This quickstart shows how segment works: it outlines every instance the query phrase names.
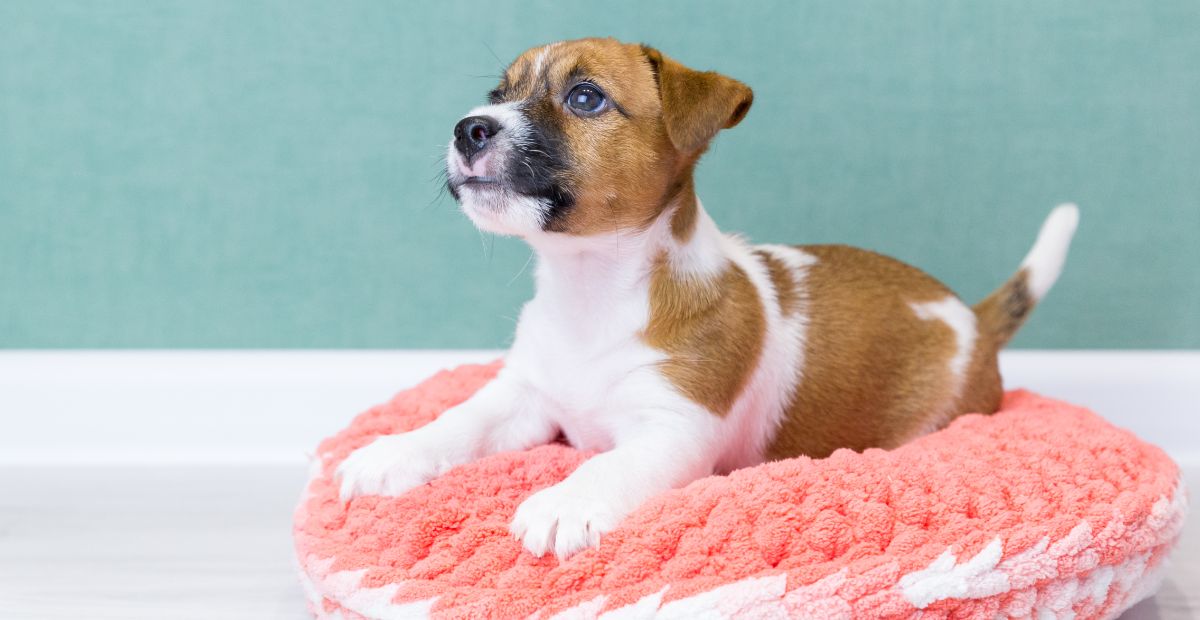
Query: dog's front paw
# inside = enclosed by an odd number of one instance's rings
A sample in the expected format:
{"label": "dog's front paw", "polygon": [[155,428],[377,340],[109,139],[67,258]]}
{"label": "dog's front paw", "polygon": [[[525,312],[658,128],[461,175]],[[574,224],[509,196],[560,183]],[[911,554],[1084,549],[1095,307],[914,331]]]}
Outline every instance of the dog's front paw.
{"label": "dog's front paw", "polygon": [[354,451],[337,468],[336,473],[339,483],[340,495],[344,502],[358,495],[378,495],[397,496],[436,477],[439,472],[436,460],[429,457],[426,450],[409,434],[380,436],[371,443]]}
{"label": "dog's front paw", "polygon": [[586,493],[575,493],[564,482],[540,491],[527,498],[518,508],[509,529],[534,556],[541,557],[552,550],[561,562],[581,550],[598,545],[602,534],[610,532],[622,518],[612,507],[612,503]]}

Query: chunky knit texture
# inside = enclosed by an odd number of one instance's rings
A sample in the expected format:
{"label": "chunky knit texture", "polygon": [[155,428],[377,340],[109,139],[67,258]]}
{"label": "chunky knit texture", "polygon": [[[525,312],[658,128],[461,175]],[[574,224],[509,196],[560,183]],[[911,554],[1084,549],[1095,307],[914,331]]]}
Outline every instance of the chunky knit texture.
{"label": "chunky knit texture", "polygon": [[378,435],[413,430],[469,396],[496,373],[499,363],[445,371],[357,417],[350,427],[321,443],[309,483],[295,515],[294,534],[300,569],[314,615],[324,618],[726,618],[908,618],[1076,617],[1111,618],[1155,590],[1166,553],[1178,538],[1186,509],[1178,467],[1162,452],[1086,410],[1019,390],[1007,394],[1000,413],[960,417],[948,428],[894,450],[839,451],[826,459],[795,458],[704,479],[653,498],[602,539],[601,545],[560,563],[554,557],[534,558],[507,532],[510,519],[523,498],[564,478],[589,455],[558,444],[498,455],[459,468],[398,498],[362,496],[343,506],[331,477],[339,461]]}

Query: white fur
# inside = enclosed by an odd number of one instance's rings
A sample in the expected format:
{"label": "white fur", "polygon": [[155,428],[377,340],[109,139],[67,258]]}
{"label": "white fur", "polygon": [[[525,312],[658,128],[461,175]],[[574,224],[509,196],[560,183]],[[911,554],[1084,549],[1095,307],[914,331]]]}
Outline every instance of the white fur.
{"label": "white fur", "polygon": [[966,370],[971,358],[977,336],[976,319],[974,312],[955,296],[948,296],[940,300],[920,303],[910,303],[910,306],[918,317],[924,320],[939,320],[946,324],[954,332],[956,343],[955,353],[949,361],[948,368],[961,385],[965,377]]}
{"label": "white fur", "polygon": [[[748,273],[756,274],[752,278],[767,313],[767,327],[761,359],[747,391],[758,396],[752,399],[744,397],[735,404],[732,415],[738,417],[732,422],[744,424],[742,451],[726,455],[724,471],[759,464],[770,442],[784,421],[784,414],[802,380],[804,349],[808,318],[808,310],[803,295],[799,295],[798,307],[790,317],[782,315],[777,292],[771,284],[763,266],[755,261]],[[755,248],[764,251],[784,264],[797,291],[803,291],[807,270],[817,263],[817,258],[795,247],[778,245],[760,245]]]}
{"label": "white fur", "polygon": [[[462,210],[478,228],[499,234],[522,236],[540,229],[549,206],[545,201],[520,195],[496,186],[460,185],[458,189]],[[501,177],[509,165],[515,165],[511,156],[513,149],[528,139],[529,122],[515,102],[477,106],[463,117],[490,116],[498,121],[501,130],[492,139],[486,152],[468,166],[451,139],[447,149],[447,174],[450,181],[456,183],[468,176]]]}
{"label": "white fur", "polygon": [[[615,233],[583,239],[548,233],[526,237],[538,254],[537,295],[523,310],[506,366],[519,373],[558,406],[549,413],[573,445],[588,450],[606,450],[583,464],[562,483],[534,494],[518,508],[511,529],[536,556],[553,550],[560,558],[598,542],[598,537],[650,496],[712,473],[732,437],[726,419],[713,415],[675,390],[657,369],[666,356],[645,344],[641,337],[649,316],[648,278],[663,244],[673,244],[669,229],[669,215],[665,215],[642,233]],[[709,219],[709,227],[699,226],[690,243],[716,251],[722,243],[710,235],[720,235]],[[695,276],[709,275],[705,268]],[[695,264],[707,265],[710,257]]]}
{"label": "white fur", "polygon": [[[521,313],[514,342],[500,375],[478,394],[426,426],[404,435],[382,437],[351,455],[339,468],[342,496],[373,493],[398,494],[459,464],[499,451],[520,449],[549,441],[559,430],[579,449],[601,451],[561,483],[530,496],[516,511],[511,529],[536,556],[551,552],[563,558],[590,545],[650,496],[712,473],[757,463],[791,393],[802,349],[796,317],[781,318],[766,270],[742,240],[723,235],[702,209],[689,242],[681,245],[670,235],[670,208],[648,230],[583,237],[528,231],[524,236],[537,253],[537,293]],[[767,329],[762,354],[746,388],[725,416],[717,416],[680,394],[657,369],[665,354],[644,344],[641,336],[649,317],[648,278],[663,248],[688,259],[672,265],[678,277],[710,277],[734,262],[746,273],[764,301]],[[797,254],[787,260],[802,265],[806,259]]]}
{"label": "white fur", "polygon": [[[718,230],[714,223],[697,198],[696,205],[697,211],[695,227],[696,233],[684,245],[672,241],[664,242],[671,246],[672,251],[669,255],[672,269],[677,273],[702,278],[718,276],[728,266],[728,257],[725,249],[730,240]],[[656,236],[663,237],[665,230],[655,231]],[[667,217],[659,219],[660,225],[668,221]],[[678,207],[667,210],[673,214]]]}
{"label": "white fur", "polygon": [[[766,328],[758,364],[747,385],[727,416],[731,439],[718,464],[718,471],[726,471],[762,463],[764,452],[783,421],[786,409],[795,393],[801,371],[807,314],[803,306],[792,316],[782,316],[777,296],[765,266],[751,254],[751,248],[735,237],[725,237],[726,254],[744,270],[755,287],[765,312]],[[784,248],[780,246],[761,246],[765,251],[784,262],[790,269],[790,274],[797,286],[802,286],[806,271],[817,259],[796,248]]]}
{"label": "white fur", "polygon": [[507,131],[511,140],[523,140],[529,131],[528,121],[520,111],[519,105],[515,101],[497,104],[488,104],[475,107],[465,114],[463,118],[475,116],[491,116],[497,120],[503,131]]}
{"label": "white fur", "polygon": [[545,67],[546,60],[550,52],[559,46],[562,42],[556,42],[543,46],[536,56],[532,73],[535,76],[541,76],[542,73]]}
{"label": "white fur", "polygon": [[542,397],[506,368],[497,377],[464,403],[447,411],[432,422],[411,432],[380,437],[370,444],[355,451],[339,465],[341,497],[346,498],[360,494],[376,494],[397,495],[444,473],[452,467],[498,452],[524,449],[553,440],[555,429],[544,414],[546,407]]}
{"label": "white fur", "polygon": [[945,402],[945,410],[938,415],[930,416],[923,425],[919,427],[913,435],[901,439],[905,442],[938,430],[944,426],[953,412],[954,404],[962,397],[967,378],[966,372],[973,353],[978,334],[977,327],[977,318],[974,312],[955,296],[951,295],[939,300],[919,303],[910,301],[909,306],[917,316],[923,320],[940,320],[954,332],[956,346],[955,353],[948,361],[947,368],[951,384],[951,395]]}
{"label": "white fur", "polygon": [[1034,245],[1020,265],[1028,270],[1027,283],[1030,292],[1036,301],[1040,301],[1054,284],[1061,272],[1073,236],[1079,222],[1079,210],[1075,204],[1061,204],[1053,210],[1042,225]]}

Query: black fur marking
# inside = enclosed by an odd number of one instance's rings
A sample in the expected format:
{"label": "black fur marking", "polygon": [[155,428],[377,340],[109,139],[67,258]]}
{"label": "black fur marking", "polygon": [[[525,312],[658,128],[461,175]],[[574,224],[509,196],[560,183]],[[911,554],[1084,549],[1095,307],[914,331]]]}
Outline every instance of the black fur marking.
{"label": "black fur marking", "polygon": [[565,81],[567,87],[565,91],[569,92],[570,88],[579,82],[588,81],[587,74],[582,66],[577,63],[567,74]]}
{"label": "black fur marking", "polygon": [[569,150],[562,132],[559,111],[546,99],[524,110],[530,121],[529,131],[525,138],[515,145],[512,161],[506,175],[506,185],[522,195],[542,199],[548,203],[549,211],[543,219],[542,228],[548,231],[560,231],[564,229],[566,215],[576,202],[567,184],[567,176],[570,170]]}
{"label": "black fur marking", "polygon": [[1004,295],[1002,307],[1006,318],[1005,331],[1010,334],[1017,330],[1031,311],[1034,303],[1027,284],[1027,274],[1022,273],[1020,277],[1013,280],[1009,283],[1007,294]]}

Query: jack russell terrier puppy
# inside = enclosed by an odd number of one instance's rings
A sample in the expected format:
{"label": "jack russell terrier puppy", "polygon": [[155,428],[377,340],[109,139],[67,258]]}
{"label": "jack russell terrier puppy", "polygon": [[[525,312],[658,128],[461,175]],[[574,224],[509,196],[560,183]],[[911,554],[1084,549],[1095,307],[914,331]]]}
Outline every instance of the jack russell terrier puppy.
{"label": "jack russell terrier puppy", "polygon": [[1072,204],[1053,209],[1018,273],[980,303],[969,307],[944,285],[922,271],[880,254],[841,245],[753,245],[719,230],[694,194],[693,168],[717,131],[738,125],[752,105],[752,89],[718,73],[692,70],[651,47],[587,38],[530,49],[507,68],[498,86],[457,124],[447,152],[448,187],[466,214],[480,230],[522,237],[537,252],[536,296],[524,306],[503,370],[473,397],[413,432],[382,437],[354,452],[338,467],[341,495],[398,495],[459,465],[494,453],[527,449],[563,437],[578,449],[598,452],[562,482],[529,496],[516,511],[510,530],[537,557],[552,551],[561,559],[592,545],[649,497],[715,473],[800,455],[822,458],[837,449],[892,448],[939,428],[965,412],[995,412],[1003,394],[996,355],[1058,278],[1079,214]]}

